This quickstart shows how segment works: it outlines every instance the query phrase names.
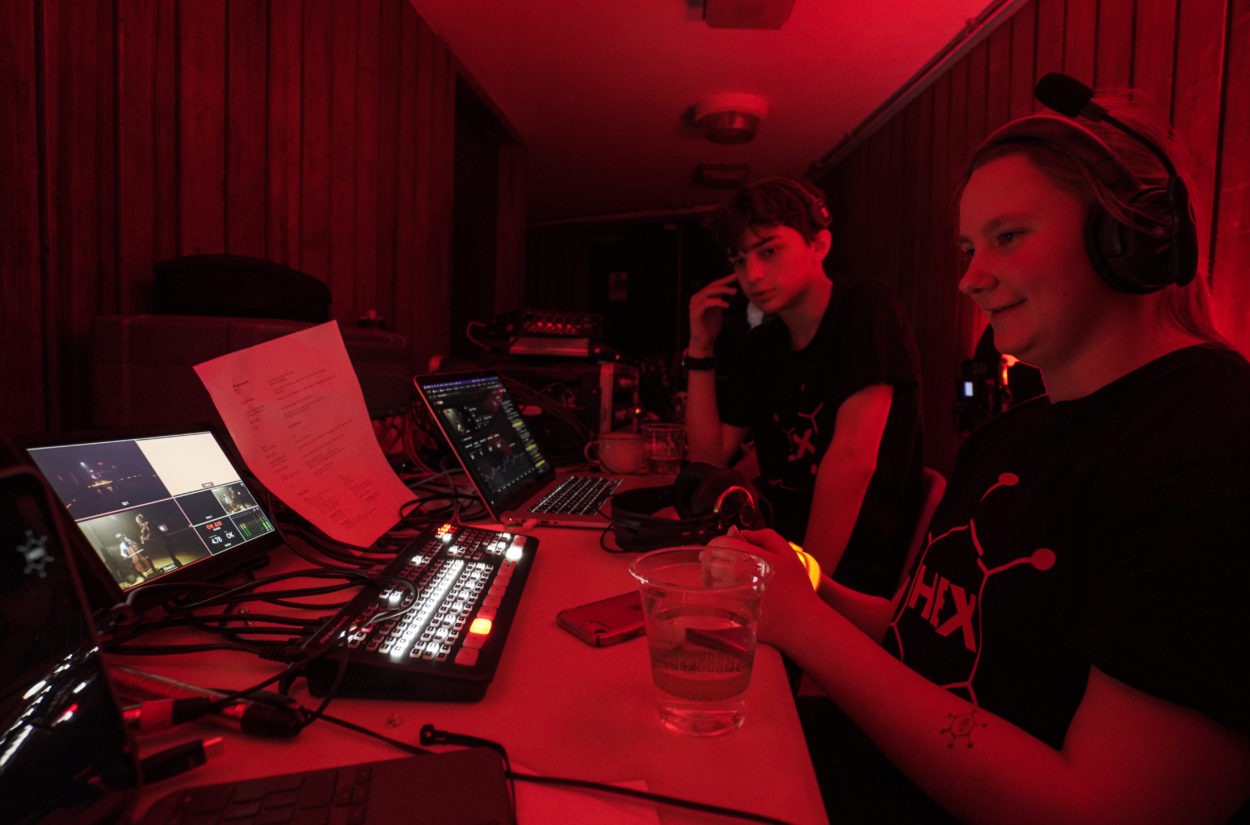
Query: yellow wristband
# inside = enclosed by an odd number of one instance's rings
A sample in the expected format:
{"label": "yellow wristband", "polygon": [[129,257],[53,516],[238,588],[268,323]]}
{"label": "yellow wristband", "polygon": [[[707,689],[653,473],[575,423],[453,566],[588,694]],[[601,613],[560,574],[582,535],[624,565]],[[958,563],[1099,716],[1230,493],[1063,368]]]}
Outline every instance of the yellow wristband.
{"label": "yellow wristband", "polygon": [[818,590],[820,585],[821,573],[820,565],[814,557],[804,551],[801,546],[790,540],[789,544],[801,561],[808,575],[814,590]]}

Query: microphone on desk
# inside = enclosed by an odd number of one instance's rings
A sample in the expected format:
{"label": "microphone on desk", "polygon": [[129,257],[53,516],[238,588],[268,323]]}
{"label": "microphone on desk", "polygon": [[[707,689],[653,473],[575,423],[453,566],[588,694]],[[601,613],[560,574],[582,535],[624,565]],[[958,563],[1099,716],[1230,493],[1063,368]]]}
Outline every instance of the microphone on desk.
{"label": "microphone on desk", "polygon": [[223,705],[218,704],[228,694],[127,667],[111,665],[108,672],[119,693],[129,698],[141,700],[141,704],[124,709],[123,714],[128,725],[138,733],[160,730],[200,718],[208,718],[228,724],[244,733],[270,738],[294,738],[303,727],[303,718],[297,705],[288,702],[274,703],[243,697],[231,699]]}

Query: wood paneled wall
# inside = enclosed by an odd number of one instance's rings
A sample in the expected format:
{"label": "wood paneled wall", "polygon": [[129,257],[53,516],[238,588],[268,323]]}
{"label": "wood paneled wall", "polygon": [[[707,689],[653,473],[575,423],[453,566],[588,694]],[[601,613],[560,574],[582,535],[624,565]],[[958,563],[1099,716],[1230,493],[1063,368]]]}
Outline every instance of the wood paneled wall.
{"label": "wood paneled wall", "polygon": [[[405,0],[21,0],[0,5],[6,81],[0,85],[0,224],[5,225],[0,249],[4,394],[0,392],[0,429],[30,430],[86,424],[90,322],[95,315],[152,311],[153,263],[183,254],[230,253],[266,258],[302,270],[330,285],[334,318],[348,326],[367,310],[376,309],[391,329],[409,336],[414,365],[449,347],[449,262],[456,71],[454,58]],[[500,264],[513,269],[512,278],[501,277],[500,291],[512,299],[519,291],[521,239],[516,231],[504,236]],[[522,225],[520,178],[513,174],[504,193],[511,221]],[[514,171],[521,166],[510,153],[505,165]]]}
{"label": "wood paneled wall", "polygon": [[1209,242],[1218,316],[1227,335],[1246,353],[1250,351],[1250,151],[1250,0],[1032,0],[939,76],[934,83],[816,179],[830,195],[836,237],[830,266],[855,277],[878,277],[894,284],[913,319],[924,365],[927,462],[948,473],[960,440],[954,421],[956,386],[962,360],[971,356],[986,320],[955,290],[959,276],[953,191],[969,152],[991,131],[1008,120],[1041,108],[1031,99],[1034,81],[1049,71],[1063,71],[1097,87],[1136,87],[1160,104],[1191,153],[1196,180],[1193,194],[1202,237]]}

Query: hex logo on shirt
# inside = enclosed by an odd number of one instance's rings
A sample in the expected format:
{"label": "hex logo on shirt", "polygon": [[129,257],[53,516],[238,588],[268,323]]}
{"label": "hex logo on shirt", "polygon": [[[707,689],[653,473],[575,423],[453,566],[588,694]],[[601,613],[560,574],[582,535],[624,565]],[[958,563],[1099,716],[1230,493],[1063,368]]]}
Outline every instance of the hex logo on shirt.
{"label": "hex logo on shirt", "polygon": [[[1035,548],[1026,555],[1006,559],[998,558],[993,547],[984,545],[975,518],[932,537],[917,566],[898,611],[887,630],[901,661],[907,662],[906,640],[929,634],[938,638],[921,639],[931,652],[936,646],[941,654],[927,658],[924,669],[925,675],[944,688],[963,693],[976,704],[975,680],[982,655],[983,622],[994,619],[984,615],[983,604],[986,591],[993,587],[994,577],[1009,569],[1027,566],[1040,574],[1055,566],[1056,554],[1049,548]],[[981,497],[981,504],[988,504],[997,491],[1016,486],[1020,480],[1015,474],[1003,472]],[[930,557],[942,560],[938,570],[926,563]]]}

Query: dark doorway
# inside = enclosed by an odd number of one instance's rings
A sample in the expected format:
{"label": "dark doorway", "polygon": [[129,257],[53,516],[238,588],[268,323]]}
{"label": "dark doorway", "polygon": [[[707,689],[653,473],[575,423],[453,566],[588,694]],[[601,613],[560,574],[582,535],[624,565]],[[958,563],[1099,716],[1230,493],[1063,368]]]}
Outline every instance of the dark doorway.
{"label": "dark doorway", "polygon": [[458,357],[471,357],[480,351],[465,334],[470,322],[486,322],[494,313],[498,255],[500,146],[509,140],[503,127],[471,87],[459,77],[456,84],[456,102],[453,210],[450,299],[451,307],[451,353]]}

